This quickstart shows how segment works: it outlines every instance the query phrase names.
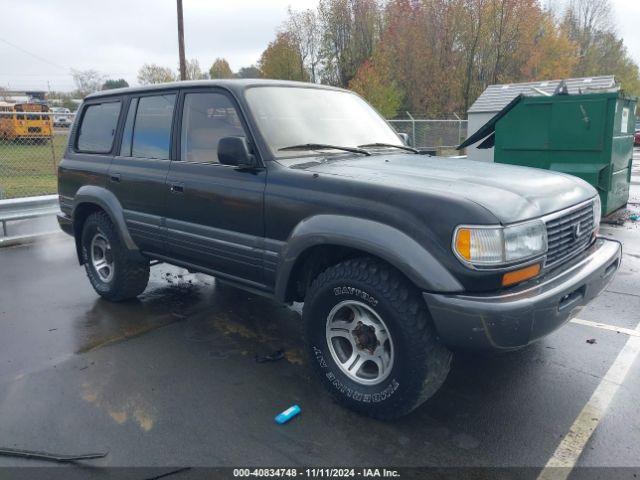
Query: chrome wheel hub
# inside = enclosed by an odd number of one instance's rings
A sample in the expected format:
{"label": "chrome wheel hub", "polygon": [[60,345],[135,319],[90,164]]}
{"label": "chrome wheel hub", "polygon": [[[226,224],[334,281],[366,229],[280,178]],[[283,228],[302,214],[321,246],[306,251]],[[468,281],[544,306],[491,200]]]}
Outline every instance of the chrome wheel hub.
{"label": "chrome wheel hub", "polygon": [[394,348],[392,339],[385,323],[375,311],[365,304],[357,301],[348,300],[339,303],[332,309],[327,318],[326,329],[326,341],[333,359],[343,372],[352,380],[363,385],[375,385],[386,379],[392,369],[394,360]]}
{"label": "chrome wheel hub", "polygon": [[90,247],[91,259],[92,265],[101,281],[107,283],[112,280],[114,273],[114,264],[111,246],[108,240],[101,232],[97,232],[92,239]]}

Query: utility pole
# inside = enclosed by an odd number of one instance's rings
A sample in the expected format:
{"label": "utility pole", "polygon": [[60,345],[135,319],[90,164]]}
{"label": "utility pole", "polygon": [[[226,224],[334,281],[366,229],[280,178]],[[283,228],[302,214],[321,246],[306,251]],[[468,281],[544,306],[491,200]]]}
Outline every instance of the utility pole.
{"label": "utility pole", "polygon": [[186,65],[184,45],[184,36],[183,15],[182,0],[177,0],[178,31],[179,51],[180,78],[183,81],[187,79],[186,70]]}

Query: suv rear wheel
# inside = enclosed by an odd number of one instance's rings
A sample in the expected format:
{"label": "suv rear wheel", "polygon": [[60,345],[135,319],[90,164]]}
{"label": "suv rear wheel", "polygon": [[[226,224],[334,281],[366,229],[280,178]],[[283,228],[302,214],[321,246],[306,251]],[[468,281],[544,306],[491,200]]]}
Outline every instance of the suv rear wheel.
{"label": "suv rear wheel", "polygon": [[345,261],[327,269],[314,280],[307,293],[303,309],[307,341],[311,362],[325,387],[338,402],[354,410],[381,419],[396,418],[409,412],[433,395],[440,387],[448,374],[451,356],[450,352],[437,341],[426,306],[420,294],[408,280],[390,266],[376,259],[364,257]]}
{"label": "suv rear wheel", "polygon": [[143,257],[130,252],[125,248],[115,227],[108,216],[103,212],[97,212],[90,215],[86,220],[83,226],[81,241],[83,261],[87,275],[95,291],[104,298],[116,302],[134,298],[144,291],[147,285],[150,271],[149,261]]}

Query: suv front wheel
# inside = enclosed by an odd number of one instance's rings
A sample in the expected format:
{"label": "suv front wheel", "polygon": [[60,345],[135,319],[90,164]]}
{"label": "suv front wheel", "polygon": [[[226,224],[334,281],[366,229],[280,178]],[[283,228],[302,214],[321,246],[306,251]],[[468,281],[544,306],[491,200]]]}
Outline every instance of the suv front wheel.
{"label": "suv front wheel", "polygon": [[136,253],[132,253],[125,248],[115,227],[109,217],[103,212],[97,212],[90,215],[83,225],[81,241],[83,261],[87,275],[95,291],[105,299],[116,302],[134,298],[144,291],[148,282],[150,270],[149,261]]}
{"label": "suv front wheel", "polygon": [[303,311],[308,346],[311,362],[325,387],[338,402],[354,410],[381,419],[396,418],[409,412],[433,395],[440,387],[448,374],[451,356],[450,352],[437,341],[426,306],[419,292],[404,276],[383,262],[372,258],[363,257],[348,260],[328,268],[313,281],[306,296]]}

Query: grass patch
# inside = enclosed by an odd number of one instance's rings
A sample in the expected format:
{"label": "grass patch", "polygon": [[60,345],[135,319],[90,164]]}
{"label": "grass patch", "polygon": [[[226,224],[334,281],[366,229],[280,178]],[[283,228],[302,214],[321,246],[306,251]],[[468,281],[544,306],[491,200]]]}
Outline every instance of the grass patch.
{"label": "grass patch", "polygon": [[53,140],[45,143],[37,143],[32,140],[20,140],[10,141],[0,140],[0,198],[10,198],[57,193],[57,166],[63,155],[67,145],[68,131],[54,135]]}
{"label": "grass patch", "polygon": [[30,176],[16,176],[2,179],[0,183],[0,188],[5,196],[0,198],[13,198],[51,194],[57,193],[57,175],[50,174],[45,176],[38,177]]}

